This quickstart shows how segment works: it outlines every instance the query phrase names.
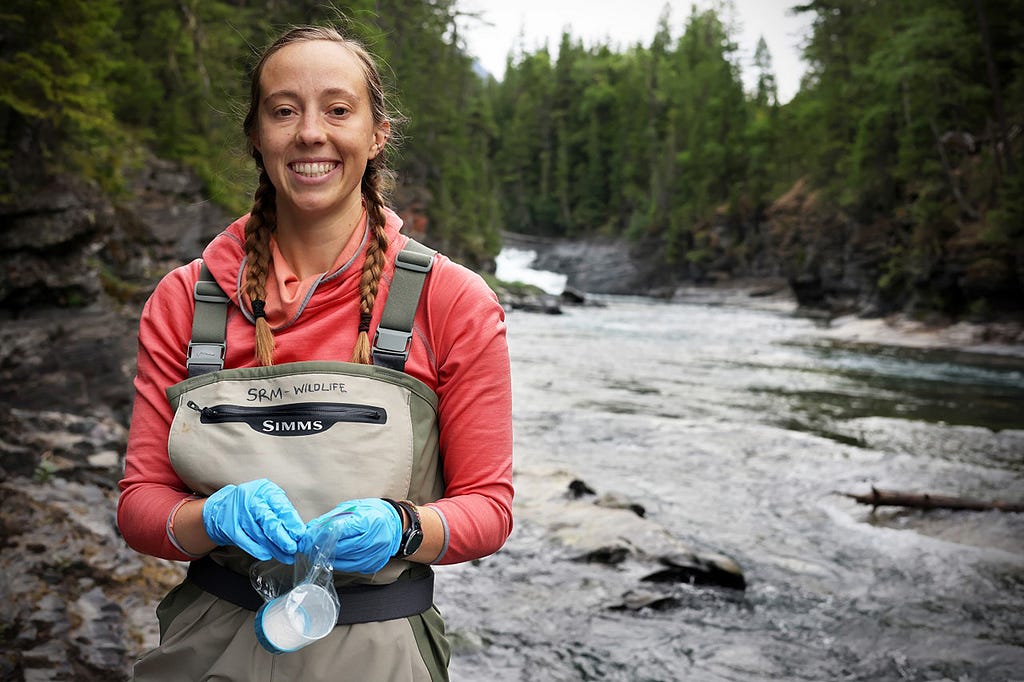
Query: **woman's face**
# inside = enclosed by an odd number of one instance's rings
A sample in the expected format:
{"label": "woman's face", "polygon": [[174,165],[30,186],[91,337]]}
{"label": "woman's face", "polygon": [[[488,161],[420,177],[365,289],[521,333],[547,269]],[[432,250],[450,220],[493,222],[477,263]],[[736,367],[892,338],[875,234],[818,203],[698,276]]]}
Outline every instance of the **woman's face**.
{"label": "woman's face", "polygon": [[368,161],[376,156],[387,137],[387,124],[378,127],[374,122],[365,77],[357,57],[344,45],[328,41],[305,41],[287,45],[271,56],[264,65],[260,80],[260,97],[257,124],[252,142],[263,158],[264,166],[276,190],[279,225],[288,225],[290,219],[340,217],[358,209],[361,199],[361,179]]}

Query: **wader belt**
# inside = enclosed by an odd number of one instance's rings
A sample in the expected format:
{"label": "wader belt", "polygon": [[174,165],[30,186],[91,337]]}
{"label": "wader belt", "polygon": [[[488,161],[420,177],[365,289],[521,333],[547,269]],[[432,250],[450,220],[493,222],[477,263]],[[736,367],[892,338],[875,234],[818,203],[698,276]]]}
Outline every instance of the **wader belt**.
{"label": "wader belt", "polygon": [[[344,625],[391,620],[419,614],[431,608],[433,604],[434,572],[428,568],[425,574],[409,579],[400,579],[387,585],[353,585],[336,588],[341,607],[336,624]],[[205,591],[232,604],[251,611],[256,611],[266,602],[252,586],[248,578],[222,566],[207,556],[190,563],[187,575],[188,580]]]}

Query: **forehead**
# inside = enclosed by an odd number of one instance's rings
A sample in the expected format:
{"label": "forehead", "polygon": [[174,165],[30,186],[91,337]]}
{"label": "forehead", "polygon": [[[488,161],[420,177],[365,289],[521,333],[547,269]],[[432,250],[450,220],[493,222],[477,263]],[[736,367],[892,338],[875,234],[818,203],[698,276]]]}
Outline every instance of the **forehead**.
{"label": "forehead", "polygon": [[265,97],[279,90],[297,91],[310,94],[326,90],[347,90],[364,99],[368,92],[363,66],[355,54],[345,44],[329,41],[317,40],[293,43],[280,48],[267,59],[260,75],[260,93]]}

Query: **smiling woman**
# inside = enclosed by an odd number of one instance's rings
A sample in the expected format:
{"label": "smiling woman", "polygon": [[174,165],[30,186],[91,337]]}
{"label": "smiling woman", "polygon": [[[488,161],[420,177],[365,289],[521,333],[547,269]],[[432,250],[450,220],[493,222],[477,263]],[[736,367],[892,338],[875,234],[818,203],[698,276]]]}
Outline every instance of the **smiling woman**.
{"label": "smiling woman", "polygon": [[[264,167],[277,192],[277,246],[301,276],[326,270],[349,238],[362,214],[360,183],[363,170],[382,148],[390,130],[389,120],[375,120],[362,72],[356,57],[344,44],[322,41],[294,43],[282,49],[264,67],[260,80],[260,93],[265,93],[258,106],[254,129],[249,131],[251,142],[262,158]],[[321,262],[302,263],[307,252]],[[308,250],[303,247],[311,241],[319,248]]]}
{"label": "smiling woman", "polygon": [[[251,213],[236,220],[204,250],[203,259],[174,270],[158,285],[141,316],[135,404],[117,517],[125,541],[140,552],[191,563],[186,581],[170,592],[158,609],[162,642],[135,664],[135,680],[205,679],[252,680],[271,668],[280,679],[333,680],[341,668],[349,679],[403,682],[446,680],[450,649],[433,598],[433,563],[459,563],[499,550],[511,531],[511,392],[503,309],[482,278],[401,234],[402,220],[384,204],[391,177],[384,160],[393,125],[375,62],[362,46],[330,29],[307,27],[290,30],[265,52],[252,74],[250,107],[243,128],[260,175]],[[322,554],[320,526],[341,517],[338,539],[328,545],[332,585],[342,605],[336,624],[316,645],[285,653],[265,644],[260,597],[249,577],[263,575],[267,560],[302,567]],[[305,579],[296,569],[295,586]]]}

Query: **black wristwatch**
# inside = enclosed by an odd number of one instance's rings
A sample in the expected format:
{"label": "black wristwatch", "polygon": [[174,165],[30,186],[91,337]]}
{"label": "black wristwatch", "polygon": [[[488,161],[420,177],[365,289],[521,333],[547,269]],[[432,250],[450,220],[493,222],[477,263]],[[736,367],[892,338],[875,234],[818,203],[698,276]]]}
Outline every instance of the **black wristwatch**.
{"label": "black wristwatch", "polygon": [[397,510],[400,517],[408,517],[410,526],[402,532],[400,543],[395,558],[405,558],[415,553],[422,544],[423,534],[419,513],[411,502],[405,501],[397,501],[387,498],[383,498]]}

